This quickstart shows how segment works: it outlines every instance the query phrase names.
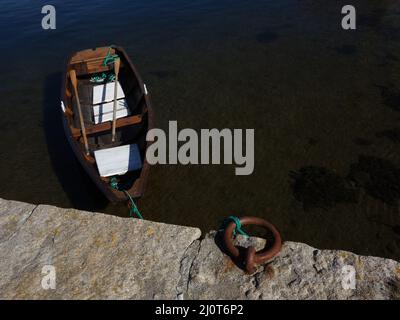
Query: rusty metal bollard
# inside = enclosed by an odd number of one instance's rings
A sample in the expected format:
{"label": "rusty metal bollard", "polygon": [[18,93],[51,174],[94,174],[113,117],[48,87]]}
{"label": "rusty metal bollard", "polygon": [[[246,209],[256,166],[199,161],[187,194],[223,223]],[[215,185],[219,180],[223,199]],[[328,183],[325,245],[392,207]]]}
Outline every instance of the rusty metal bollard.
{"label": "rusty metal bollard", "polygon": [[[254,225],[261,226],[270,231],[271,231],[274,238],[273,246],[269,249],[264,249],[258,252],[256,252],[255,248],[251,246],[246,249],[245,260],[245,268],[246,272],[251,273],[255,272],[255,264],[261,264],[277,255],[281,249],[282,245],[282,242],[280,234],[276,228],[270,223],[262,218],[254,217],[246,216],[248,217],[241,217],[240,221],[242,225]],[[224,232],[223,241],[225,247],[229,255],[234,259],[238,259],[240,254],[239,250],[234,246],[232,239],[232,234],[235,229],[236,225],[234,222],[230,222],[226,227]]]}

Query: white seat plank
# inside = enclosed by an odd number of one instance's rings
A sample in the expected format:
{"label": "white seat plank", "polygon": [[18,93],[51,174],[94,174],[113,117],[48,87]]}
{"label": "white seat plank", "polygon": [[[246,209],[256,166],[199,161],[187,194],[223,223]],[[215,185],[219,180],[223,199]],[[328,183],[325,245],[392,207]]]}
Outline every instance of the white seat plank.
{"label": "white seat plank", "polygon": [[[99,114],[103,114],[113,112],[114,102],[115,101],[110,101],[112,102],[98,104],[93,106],[93,112],[94,116],[98,116]],[[121,110],[129,108],[125,99],[119,99],[121,100],[117,100],[117,110]]]}
{"label": "white seat plank", "polygon": [[[113,118],[113,111],[114,103],[112,100],[112,102],[95,105],[93,107],[94,120],[95,124],[102,123],[107,121],[111,121]],[[119,99],[121,100],[117,100],[117,104],[116,119],[117,119],[130,115],[130,111],[128,107],[127,103],[125,99]]]}
{"label": "white seat plank", "polygon": [[[113,119],[113,112],[109,112],[111,113],[107,113],[95,116],[94,119],[95,124],[101,123],[114,120]],[[121,110],[117,110],[116,115],[116,119],[117,119],[125,117],[129,115],[129,113],[128,109],[123,109]]]}
{"label": "white seat plank", "polygon": [[142,163],[139,149],[136,143],[129,145],[125,145],[117,147],[99,150],[95,151],[94,153],[96,161],[100,176],[107,177],[117,175],[122,175],[130,171],[138,170],[142,167]]}
{"label": "white seat plank", "polygon": [[[115,82],[110,82],[104,84],[93,86],[93,105],[112,101],[114,100],[114,94]],[[121,99],[125,97],[123,90],[119,82],[117,84],[117,99]]]}

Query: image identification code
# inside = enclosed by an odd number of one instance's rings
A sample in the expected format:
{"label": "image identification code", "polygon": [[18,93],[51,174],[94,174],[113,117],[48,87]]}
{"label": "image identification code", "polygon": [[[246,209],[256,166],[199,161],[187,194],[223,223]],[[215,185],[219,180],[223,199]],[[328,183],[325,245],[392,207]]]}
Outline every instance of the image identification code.
{"label": "image identification code", "polygon": [[156,308],[155,313],[157,315],[179,315],[185,318],[191,314],[195,314],[206,317],[213,315],[243,315],[243,305],[237,304],[239,305],[233,304],[226,305],[220,304],[200,304],[198,309],[182,306],[167,306],[164,304]]}

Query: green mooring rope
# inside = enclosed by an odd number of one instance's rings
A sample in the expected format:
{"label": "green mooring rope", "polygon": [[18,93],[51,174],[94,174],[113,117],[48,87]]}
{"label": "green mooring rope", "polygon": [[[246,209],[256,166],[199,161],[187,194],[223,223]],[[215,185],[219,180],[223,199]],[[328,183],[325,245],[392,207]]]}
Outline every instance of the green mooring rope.
{"label": "green mooring rope", "polygon": [[129,213],[132,218],[134,213],[138,218],[143,220],[144,219],[137,207],[132,197],[129,193],[129,192],[123,189],[122,190],[119,188],[117,180],[115,176],[112,176],[110,180],[110,185],[113,189],[118,190],[124,192],[127,197],[130,201],[131,205]]}
{"label": "green mooring rope", "polygon": [[118,184],[117,180],[115,176],[114,176],[110,178],[110,186],[114,189],[119,190]]}
{"label": "green mooring rope", "polygon": [[239,218],[235,216],[229,216],[224,220],[220,229],[221,230],[225,229],[229,222],[232,221],[234,222],[236,226],[234,230],[233,231],[233,236],[236,237],[237,233],[238,233],[246,237],[249,237],[249,235],[241,229],[241,223]]}
{"label": "green mooring rope", "polygon": [[99,73],[91,77],[90,82],[93,83],[94,83],[113,82],[115,79],[115,74],[111,73],[107,73],[103,72],[104,73]]}
{"label": "green mooring rope", "polygon": [[111,45],[103,62],[103,66],[106,66],[111,64],[115,62],[115,60],[119,59],[119,56],[116,54],[111,54],[111,49],[115,47],[114,45]]}
{"label": "green mooring rope", "polygon": [[[90,82],[95,83],[112,82],[115,80],[115,75],[112,73],[107,73],[109,74],[102,72],[104,73],[93,75],[95,76],[91,77]],[[106,66],[114,63],[120,57],[116,54],[111,54],[111,49],[115,47],[116,46],[112,45],[109,48],[105,58],[103,61],[103,66]]]}

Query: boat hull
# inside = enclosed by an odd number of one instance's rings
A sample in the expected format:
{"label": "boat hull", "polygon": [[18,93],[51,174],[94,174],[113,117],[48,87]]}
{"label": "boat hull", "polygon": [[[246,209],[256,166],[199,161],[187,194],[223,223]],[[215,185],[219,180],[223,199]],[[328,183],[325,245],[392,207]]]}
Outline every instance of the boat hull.
{"label": "boat hull", "polygon": [[[81,166],[97,187],[109,201],[114,202],[126,201],[127,197],[124,191],[117,190],[111,187],[110,183],[101,177],[100,176],[96,167],[88,160],[83,151],[81,143],[75,139],[72,131],[70,122],[66,116],[65,110],[61,109],[63,125],[65,134],[70,146]],[[154,117],[149,95],[141,78],[136,69],[123,48],[119,47],[115,47],[119,54],[124,56],[125,62],[128,64],[141,88],[143,88],[144,103],[146,107],[147,121],[146,132],[154,127]],[[134,182],[131,188],[126,191],[135,199],[142,197],[145,191],[149,173],[150,165],[144,157],[140,175]],[[72,55],[68,60],[66,69],[64,73],[61,90],[62,102],[65,107],[68,103],[67,89],[66,84],[68,80],[68,75],[69,67]],[[145,150],[149,147],[150,142],[146,142]]]}

